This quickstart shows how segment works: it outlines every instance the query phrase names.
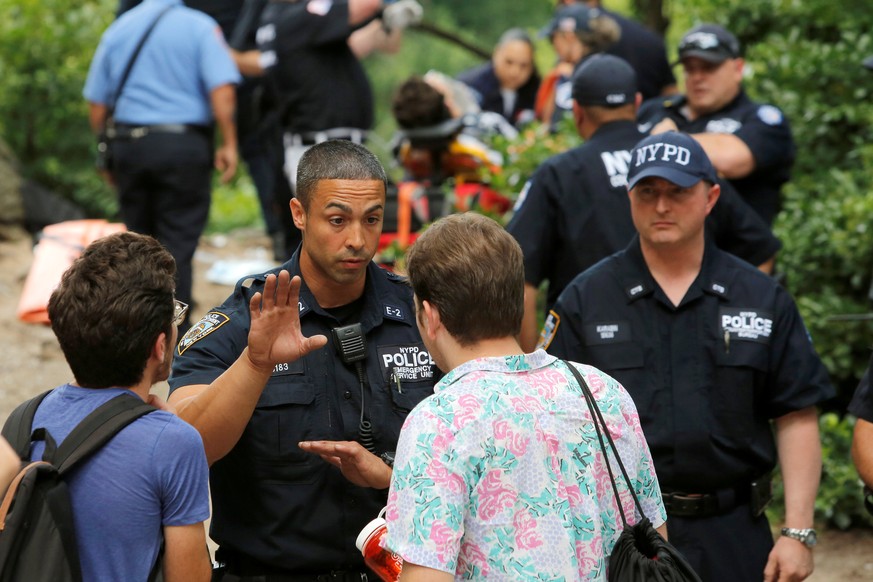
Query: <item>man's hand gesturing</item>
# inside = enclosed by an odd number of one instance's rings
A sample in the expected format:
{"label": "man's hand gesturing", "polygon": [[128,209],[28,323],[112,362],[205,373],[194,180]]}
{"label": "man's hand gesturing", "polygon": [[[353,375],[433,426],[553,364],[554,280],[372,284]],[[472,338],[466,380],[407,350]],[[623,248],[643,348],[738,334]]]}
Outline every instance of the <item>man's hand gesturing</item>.
{"label": "man's hand gesturing", "polygon": [[323,335],[316,335],[308,338],[303,336],[300,325],[298,304],[301,281],[299,275],[292,279],[287,270],[281,270],[278,276],[271,274],[267,276],[263,293],[257,292],[250,300],[251,325],[248,338],[248,358],[253,365],[262,370],[271,370],[278,363],[294,361],[327,344],[327,338]]}

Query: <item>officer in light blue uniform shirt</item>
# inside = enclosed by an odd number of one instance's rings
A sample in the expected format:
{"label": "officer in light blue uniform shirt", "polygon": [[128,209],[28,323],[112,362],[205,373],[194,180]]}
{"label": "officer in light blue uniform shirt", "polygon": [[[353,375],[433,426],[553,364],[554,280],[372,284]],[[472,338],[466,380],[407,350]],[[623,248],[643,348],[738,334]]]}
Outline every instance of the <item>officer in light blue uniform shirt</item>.
{"label": "officer in light blue uniform shirt", "polygon": [[[167,247],[177,261],[177,298],[191,304],[191,260],[208,218],[213,163],[227,181],[235,174],[237,163],[237,144],[234,120],[235,88],[241,77],[217,23],[208,16],[185,6],[181,0],[146,0],[116,20],[104,33],[91,65],[83,93],[90,106],[90,122],[95,133],[106,131],[112,154],[111,178],[118,189],[122,217],[129,230],[152,235]],[[137,47],[148,31],[147,37],[119,94],[119,84]],[[219,126],[222,142],[213,155],[212,145],[214,124]]]}

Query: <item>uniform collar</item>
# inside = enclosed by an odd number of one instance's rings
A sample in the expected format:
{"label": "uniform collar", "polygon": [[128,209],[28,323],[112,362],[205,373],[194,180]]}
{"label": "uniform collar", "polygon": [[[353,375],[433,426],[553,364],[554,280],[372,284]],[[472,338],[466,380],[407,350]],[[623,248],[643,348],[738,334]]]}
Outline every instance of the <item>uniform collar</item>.
{"label": "uniform collar", "polygon": [[620,120],[606,123],[598,128],[586,142],[589,143],[596,139],[607,139],[619,134],[633,134],[639,136],[639,140],[645,136],[639,130],[635,120]]}
{"label": "uniform collar", "polygon": [[532,353],[512,356],[477,358],[464,363],[452,370],[441,379],[434,388],[435,393],[444,390],[467,374],[478,372],[485,372],[508,373],[527,372],[545,367],[554,363],[558,358],[548,354],[543,350],[539,349]]}
{"label": "uniform collar", "polygon": [[[397,292],[396,285],[403,284],[404,278],[386,271],[371,260],[367,268],[364,292],[364,304],[360,322],[365,333],[382,324],[385,319],[404,323],[410,326],[415,326],[415,316],[409,307],[409,303],[400,299],[401,294]],[[302,281],[299,301],[300,317],[303,318],[311,313],[317,313],[324,317],[333,318],[318,303],[304,279]],[[299,261],[302,244],[284,265],[257,278],[265,279],[267,274],[286,269],[292,276],[301,275]]]}
{"label": "uniform collar", "polygon": [[[708,240],[705,242],[704,255],[700,272],[683,299],[682,304],[692,301],[704,294],[712,295],[726,301],[730,299],[730,292],[733,275],[724,267],[724,262],[720,260],[720,252],[712,242]],[[650,272],[642,254],[638,233],[624,251],[627,260],[620,271],[620,281],[628,303],[653,295],[660,289]]]}
{"label": "uniform collar", "polygon": [[[695,119],[694,122],[698,122],[702,119],[706,119],[723,115],[725,112],[730,111],[749,100],[742,85],[738,94],[733,100],[717,111],[703,115]],[[666,98],[663,102],[664,108],[671,111],[675,114],[685,118],[682,112],[683,107],[687,104],[687,97],[684,95],[679,95]]]}

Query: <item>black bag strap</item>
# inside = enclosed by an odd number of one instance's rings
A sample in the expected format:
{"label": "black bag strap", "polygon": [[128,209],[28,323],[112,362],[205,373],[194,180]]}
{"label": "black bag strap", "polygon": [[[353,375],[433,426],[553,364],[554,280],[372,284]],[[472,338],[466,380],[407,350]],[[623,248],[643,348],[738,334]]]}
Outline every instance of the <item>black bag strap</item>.
{"label": "black bag strap", "polygon": [[134,65],[146,41],[160,20],[168,11],[175,6],[170,5],[162,10],[148,28],[140,40],[126,66],[112,100],[107,105],[107,119],[113,115],[117,101],[120,97],[123,89]]}
{"label": "black bag strap", "polygon": [[566,361],[562,360],[574,376],[579,384],[584,396],[592,418],[598,438],[599,444],[605,460],[619,512],[625,527],[629,525],[624,512],[612,468],[609,462],[609,458],[604,441],[604,433],[608,441],[614,457],[617,462],[638,511],[642,517],[646,518],[632,483],[629,477],[600,410],[586,382],[575,366]]}
{"label": "black bag strap", "polygon": [[80,422],[61,443],[52,458],[43,458],[56,466],[62,476],[80,461],[99,449],[115,436],[119,431],[140,417],[158,409],[131,394],[121,394],[105,403],[93,411]]}
{"label": "black bag strap", "polygon": [[10,444],[22,461],[30,461],[30,452],[33,418],[38,407],[42,401],[52,390],[49,390],[28,400],[16,407],[7,419],[2,430],[2,435]]}

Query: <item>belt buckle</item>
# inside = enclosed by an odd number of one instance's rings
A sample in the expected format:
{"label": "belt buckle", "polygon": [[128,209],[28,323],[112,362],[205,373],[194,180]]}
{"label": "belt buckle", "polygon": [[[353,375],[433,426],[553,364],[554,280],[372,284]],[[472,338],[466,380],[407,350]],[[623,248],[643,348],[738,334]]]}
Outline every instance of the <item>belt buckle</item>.
{"label": "belt buckle", "polygon": [[147,135],[149,131],[148,127],[144,126],[139,126],[131,128],[130,133],[130,137],[133,139],[139,139]]}

